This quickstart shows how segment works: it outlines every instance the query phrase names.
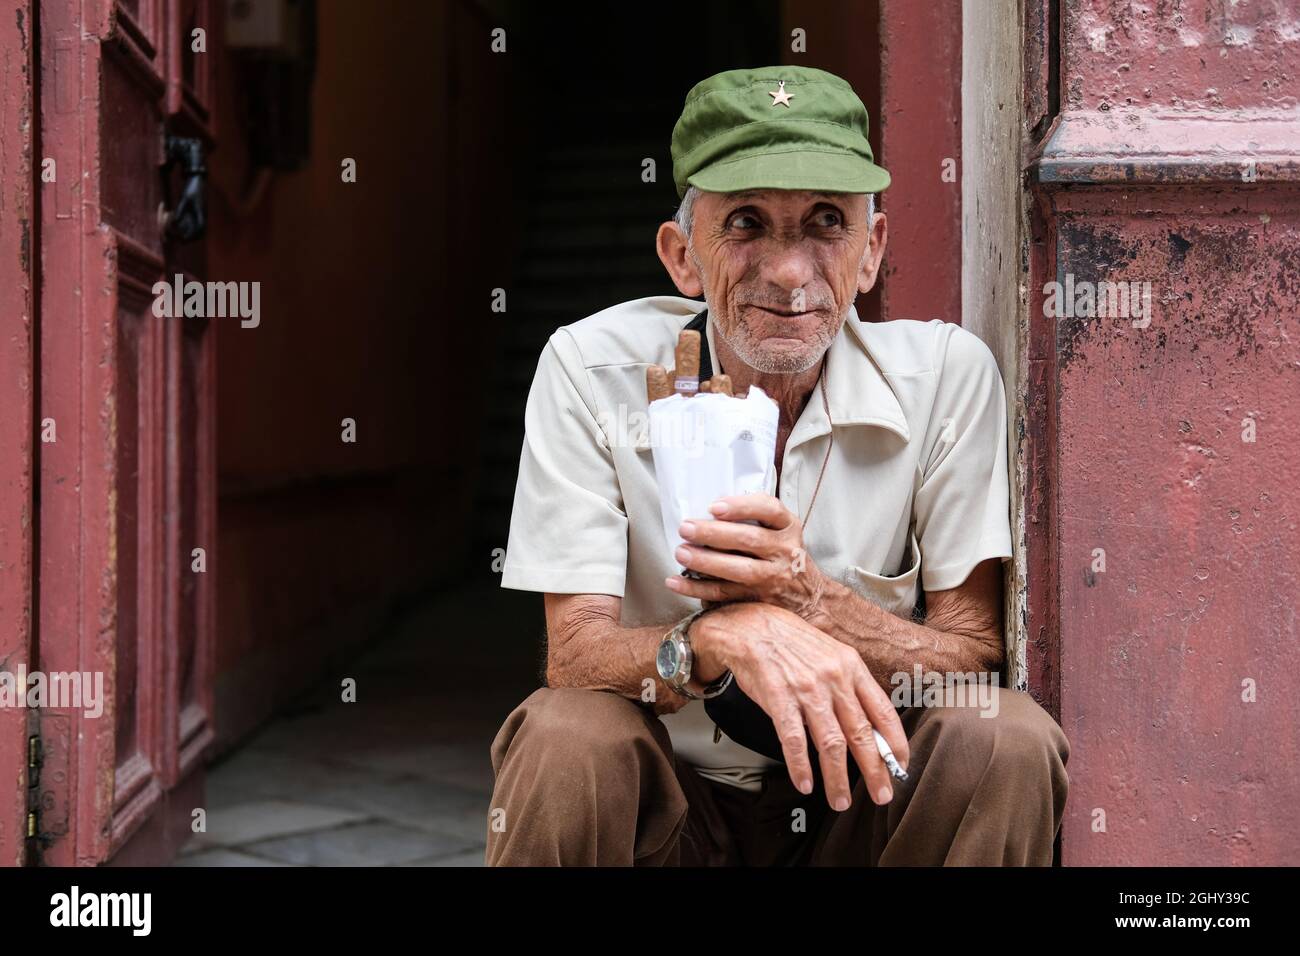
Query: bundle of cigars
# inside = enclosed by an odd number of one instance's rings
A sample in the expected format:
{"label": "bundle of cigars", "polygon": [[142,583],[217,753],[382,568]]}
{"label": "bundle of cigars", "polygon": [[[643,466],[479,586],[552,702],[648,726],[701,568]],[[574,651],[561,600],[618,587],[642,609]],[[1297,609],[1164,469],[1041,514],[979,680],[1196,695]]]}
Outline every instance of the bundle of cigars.
{"label": "bundle of cigars", "polygon": [[775,451],[778,417],[777,404],[757,386],[750,386],[742,397],[734,394],[731,380],[722,373],[700,383],[701,339],[698,331],[682,330],[675,351],[676,367],[669,371],[658,365],[649,365],[646,372],[650,444],[659,490],[665,540],[677,570],[695,578],[700,575],[677,564],[674,551],[683,543],[678,531],[682,520],[710,518],[710,504],[724,496],[754,493],[772,493],[776,486]]}
{"label": "bundle of cigars", "polygon": [[699,382],[701,347],[700,332],[692,330],[683,330],[679,335],[675,353],[676,368],[667,370],[657,364],[647,366],[646,375],[648,400],[652,402],[678,393],[689,397],[699,392],[721,394],[732,397],[733,393],[730,377],[724,374],[718,374],[703,382]]}

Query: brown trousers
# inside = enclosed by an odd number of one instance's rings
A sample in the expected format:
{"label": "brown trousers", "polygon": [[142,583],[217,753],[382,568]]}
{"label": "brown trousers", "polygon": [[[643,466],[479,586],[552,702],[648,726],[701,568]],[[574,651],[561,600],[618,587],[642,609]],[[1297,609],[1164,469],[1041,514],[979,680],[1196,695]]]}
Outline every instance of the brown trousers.
{"label": "brown trousers", "polygon": [[861,779],[854,780],[851,808],[838,814],[828,806],[820,780],[811,795],[799,794],[782,768],[766,775],[761,794],[706,780],[674,757],[666,727],[645,707],[609,692],[543,688],[530,695],[506,720],[490,749],[496,778],[489,819],[486,858],[487,865],[1050,865],[1068,789],[1065,767],[1070,748],[1060,726],[1026,694],[997,688],[997,716],[982,716],[978,707],[913,707],[899,711],[910,745],[909,782],[894,782],[894,800],[880,808],[872,802]]}

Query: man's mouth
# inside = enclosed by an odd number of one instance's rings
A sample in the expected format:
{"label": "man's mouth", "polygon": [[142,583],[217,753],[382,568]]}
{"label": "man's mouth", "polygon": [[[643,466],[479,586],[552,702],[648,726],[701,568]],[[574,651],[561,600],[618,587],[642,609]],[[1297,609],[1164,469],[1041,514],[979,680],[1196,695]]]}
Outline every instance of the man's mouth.
{"label": "man's mouth", "polygon": [[803,318],[815,315],[817,310],[795,311],[778,307],[753,304],[747,306],[783,318]]}

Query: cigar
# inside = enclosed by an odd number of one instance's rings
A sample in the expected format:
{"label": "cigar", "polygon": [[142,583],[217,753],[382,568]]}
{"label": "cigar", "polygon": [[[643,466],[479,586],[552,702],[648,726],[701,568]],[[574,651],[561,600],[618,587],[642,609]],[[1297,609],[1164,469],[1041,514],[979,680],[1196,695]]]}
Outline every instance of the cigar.
{"label": "cigar", "polygon": [[670,374],[661,365],[651,364],[646,368],[646,377],[648,401],[650,402],[669,397],[672,393]]}
{"label": "cigar", "polygon": [[701,349],[700,333],[693,330],[683,330],[679,335],[676,351],[676,371],[673,377],[674,389],[677,393],[689,396],[699,391],[699,376]]}

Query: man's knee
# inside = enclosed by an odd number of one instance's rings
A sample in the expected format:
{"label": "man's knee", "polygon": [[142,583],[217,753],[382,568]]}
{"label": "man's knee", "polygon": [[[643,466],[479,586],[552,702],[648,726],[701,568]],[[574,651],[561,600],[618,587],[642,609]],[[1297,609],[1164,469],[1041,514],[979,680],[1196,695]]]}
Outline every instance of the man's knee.
{"label": "man's knee", "polygon": [[1018,776],[1030,779],[1050,779],[1054,790],[1064,790],[1068,783],[1065,767],[1069,754],[1069,745],[1061,728],[1027,693],[995,687],[987,689],[988,696],[957,706],[936,707],[926,718],[927,733],[937,733],[965,753],[978,756],[986,767],[1004,779],[1012,779]]}
{"label": "man's knee", "polygon": [[572,688],[541,688],[529,696],[507,719],[497,736],[492,749],[493,767],[499,774],[503,761],[524,752],[544,760],[549,771],[581,764],[612,767],[627,759],[634,759],[638,741],[653,742],[655,737],[654,717],[632,701],[610,692]]}
{"label": "man's knee", "polygon": [[488,832],[488,865],[630,865],[641,862],[661,863],[672,859],[688,807],[675,773],[666,727],[649,711],[611,692],[558,688],[537,690],[510,715],[491,747],[496,779],[492,806],[503,809],[501,829]]}

